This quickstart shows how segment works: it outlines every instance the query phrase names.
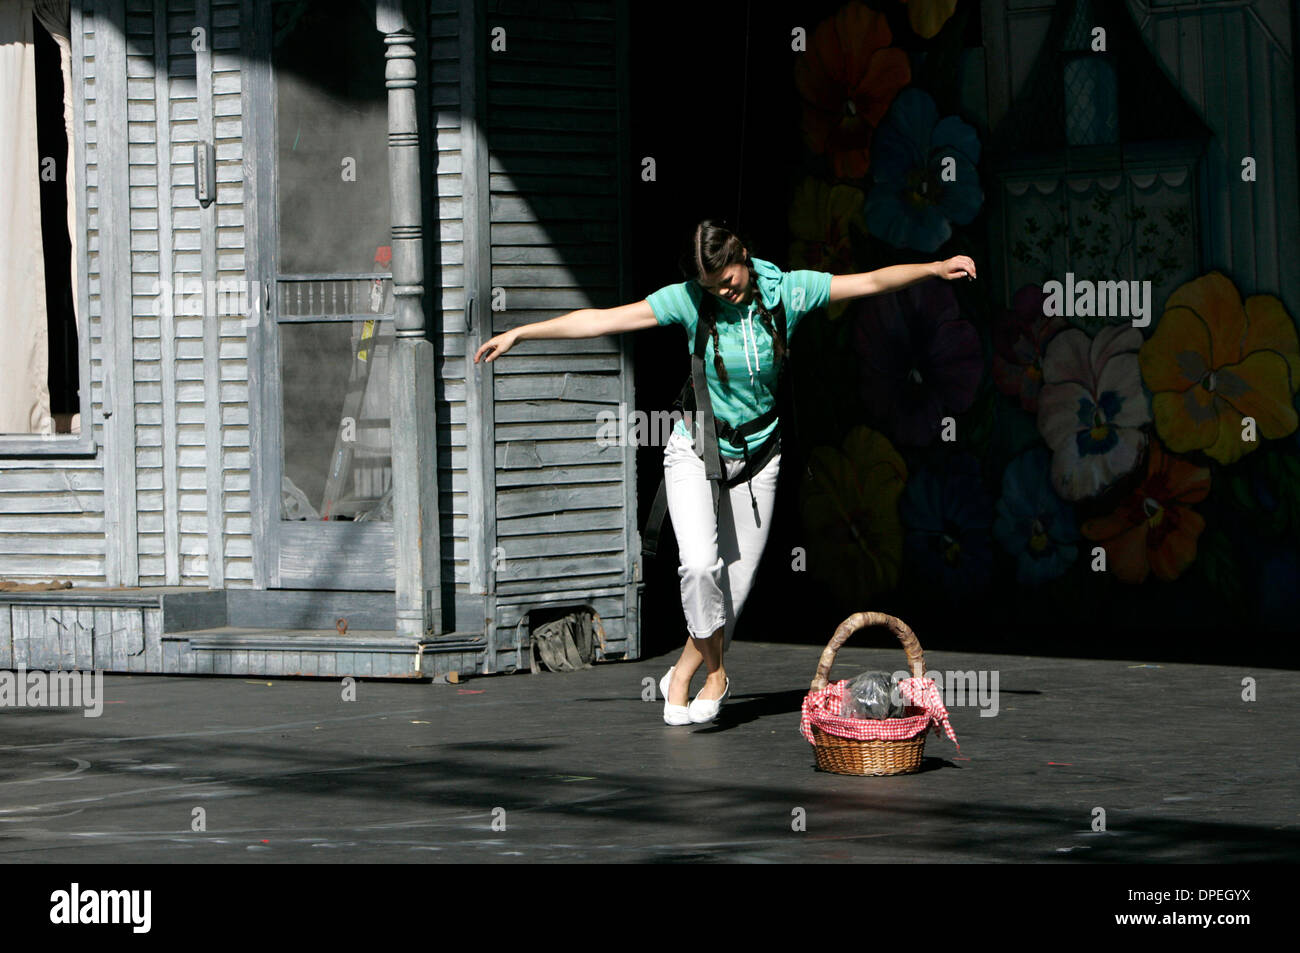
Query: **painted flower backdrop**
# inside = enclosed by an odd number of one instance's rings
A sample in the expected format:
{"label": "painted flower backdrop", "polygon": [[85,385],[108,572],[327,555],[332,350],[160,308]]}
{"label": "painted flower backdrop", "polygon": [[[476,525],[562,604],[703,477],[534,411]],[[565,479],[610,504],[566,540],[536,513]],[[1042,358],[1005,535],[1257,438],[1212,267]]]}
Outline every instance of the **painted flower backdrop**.
{"label": "painted flower backdrop", "polygon": [[983,590],[990,578],[992,549],[989,531],[993,521],[993,506],[983,488],[979,462],[968,453],[952,457],[943,472],[930,468],[922,469],[906,487],[899,513],[907,529],[904,544],[904,557],[918,575],[932,582],[939,591],[959,599]]}
{"label": "painted flower backdrop", "polygon": [[1004,394],[1015,397],[1023,410],[1036,414],[1043,378],[1043,364],[1046,346],[1056,334],[1070,326],[1061,315],[1045,315],[1044,310],[1045,292],[1037,285],[1023,287],[1014,295],[1007,317],[994,327],[992,335],[995,352],[992,364],[992,372],[998,389]]}
{"label": "painted flower backdrop", "polygon": [[1055,336],[1047,348],[1043,364],[1043,386],[1038,405],[1037,420],[1040,433],[1053,454],[1051,473],[1052,485],[1062,497],[1071,501],[1094,496],[1134,469],[1148,439],[1144,426],[1152,419],[1137,370],[1141,333],[1135,327],[1119,325],[1105,328],[1092,340],[1082,331],[1071,327]]}
{"label": "painted flower backdrop", "polygon": [[1230,464],[1261,446],[1258,441],[1242,440],[1244,418],[1254,419],[1262,438],[1282,438],[1297,430],[1297,413],[1291,402],[1300,383],[1300,351],[1295,324],[1278,299],[1271,295],[1253,295],[1244,302],[1231,280],[1216,271],[1179,287],[1170,298],[1155,333],[1141,349],[1142,378],[1152,392],[1157,433],[1174,452],[1201,450],[1220,463]]}
{"label": "painted flower backdrop", "polygon": [[[1280,626],[1300,610],[1294,583],[1300,548],[1300,344],[1294,315],[1267,288],[1250,294],[1219,270],[1198,276],[1154,302],[1149,328],[1120,317],[1084,323],[1045,313],[1044,283],[1064,277],[1043,263],[1042,274],[1015,290],[1010,301],[991,301],[992,281],[970,284],[934,280],[829,308],[808,318],[797,344],[819,367],[807,390],[815,396],[811,447],[799,494],[810,569],[848,611],[873,608],[891,596],[958,606],[972,599],[1005,606],[1036,597],[1041,610],[1060,615],[1119,599],[1121,587],[1140,596],[1148,619],[1185,619],[1206,607],[1239,619],[1245,612]],[[956,67],[969,6],[962,0],[881,0],[871,8],[855,0],[815,27],[794,72],[806,150],[789,209],[790,266],[846,274],[967,253],[984,269],[997,259],[985,245],[982,134],[958,106]],[[1015,257],[1013,234],[1000,255]],[[1114,275],[1115,280],[1141,280],[1149,275]],[[1066,227],[1063,238],[1085,240]]]}
{"label": "painted flower backdrop", "polygon": [[[852,230],[858,227],[857,222],[865,198],[861,190],[844,184],[830,184],[808,176],[797,189],[790,209],[789,224],[791,236],[790,267],[794,269],[808,269],[840,274],[853,267]],[[846,306],[847,302],[838,302],[829,306],[830,315],[837,318]]]}
{"label": "painted flower backdrop", "polygon": [[904,0],[908,5],[908,16],[911,27],[920,36],[928,39],[934,37],[952,16],[957,6],[957,0]]}
{"label": "painted flower backdrop", "polygon": [[1205,527],[1205,521],[1192,505],[1205,499],[1210,489],[1210,473],[1208,469],[1171,456],[1156,442],[1151,448],[1145,479],[1109,514],[1089,520],[1082,525],[1082,534],[1090,539],[1101,541],[1109,557],[1109,567],[1122,582],[1140,583],[1151,573],[1163,580],[1173,580],[1183,573],[1195,559],[1197,540]]}
{"label": "painted flower backdrop", "polygon": [[859,2],[850,2],[831,19],[818,26],[809,39],[807,52],[796,61],[796,85],[804,100],[803,129],[805,140],[812,153],[828,155],[837,177],[859,178],[867,171],[873,135],[897,92],[911,80],[910,62],[905,52],[891,47],[892,35],[884,15]]}
{"label": "painted flower backdrop", "polygon": [[970,224],[982,205],[984,197],[975,167],[981,150],[975,129],[955,116],[940,117],[933,97],[914,86],[900,92],[873,139],[871,173],[874,184],[867,198],[866,215],[868,229],[895,247],[933,252],[952,236],[952,224]]}
{"label": "painted flower backdrop", "polygon": [[861,362],[861,397],[868,417],[876,421],[895,443],[908,446],[928,445],[939,432],[944,417],[969,410],[984,370],[978,332],[972,323],[961,316],[955,296],[947,284],[931,280],[896,292],[859,299],[853,303],[853,343]]}
{"label": "painted flower backdrop", "polygon": [[898,501],[907,478],[906,464],[884,435],[859,425],[849,433],[841,447],[817,447],[812,454],[801,490],[800,503],[803,522],[809,533],[809,559],[826,568],[828,580],[839,598],[849,602],[870,598],[893,588],[898,580],[902,546],[902,531],[898,513]]}
{"label": "painted flower backdrop", "polygon": [[993,536],[1004,550],[1016,559],[1016,578],[1018,582],[1032,585],[1053,579],[1065,573],[1076,560],[1079,536],[1073,509],[1054,492],[1047,477],[1050,455],[1044,448],[1036,447],[1015,459],[1003,473],[1001,498],[997,502]]}

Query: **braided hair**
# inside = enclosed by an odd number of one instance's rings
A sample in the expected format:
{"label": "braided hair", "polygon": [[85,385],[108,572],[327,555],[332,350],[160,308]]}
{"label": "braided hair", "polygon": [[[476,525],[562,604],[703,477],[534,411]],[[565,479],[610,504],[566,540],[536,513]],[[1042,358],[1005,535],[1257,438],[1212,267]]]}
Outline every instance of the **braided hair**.
{"label": "braided hair", "polygon": [[[787,349],[776,333],[772,315],[764,304],[752,258],[745,253],[745,246],[737,235],[722,223],[711,219],[700,222],[694,233],[692,258],[696,282],[702,281],[704,277],[737,263],[746,264],[754,303],[762,324],[772,336],[774,353],[778,366],[785,358]],[[719,339],[716,325],[717,315],[717,297],[701,288],[699,318],[712,338],[714,347],[714,367],[721,382],[725,385],[729,384],[727,373],[719,351]]]}

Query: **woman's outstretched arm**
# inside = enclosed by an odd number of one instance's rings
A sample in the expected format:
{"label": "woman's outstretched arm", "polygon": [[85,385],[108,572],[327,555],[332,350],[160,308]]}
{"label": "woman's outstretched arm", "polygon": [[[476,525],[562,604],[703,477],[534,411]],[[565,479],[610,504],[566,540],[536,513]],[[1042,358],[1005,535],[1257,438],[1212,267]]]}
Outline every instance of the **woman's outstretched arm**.
{"label": "woman's outstretched arm", "polygon": [[642,301],[607,309],[581,309],[555,318],[519,326],[495,336],[484,342],[473,356],[477,364],[486,352],[486,361],[491,362],[505,353],[518,341],[529,339],[567,339],[590,338],[656,327],[658,322],[648,301]]}
{"label": "woman's outstretched arm", "polygon": [[890,266],[864,273],[840,276],[832,276],[829,297],[830,302],[894,291],[930,278],[956,279],[965,276],[975,278],[975,266],[973,260],[966,256],[957,256],[946,260],[920,264],[909,264]]}

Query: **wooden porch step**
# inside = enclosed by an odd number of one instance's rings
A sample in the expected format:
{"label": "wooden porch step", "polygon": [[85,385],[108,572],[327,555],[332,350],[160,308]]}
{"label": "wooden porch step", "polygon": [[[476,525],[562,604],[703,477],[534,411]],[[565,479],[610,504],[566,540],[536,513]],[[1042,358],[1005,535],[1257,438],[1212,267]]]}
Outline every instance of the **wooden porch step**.
{"label": "wooden porch step", "polygon": [[351,630],[382,630],[396,627],[395,597],[392,591],[209,589],[205,587],[76,587],[65,589],[29,591],[0,591],[0,605],[55,608],[70,607],[113,610],[140,609],[161,612],[162,632],[169,633],[206,630],[223,627],[282,629],[288,631],[332,627],[339,616],[347,619]]}
{"label": "wooden porch step", "polygon": [[167,633],[162,636],[164,671],[177,673],[274,677],[294,676],[429,679],[454,671],[469,672],[480,670],[487,648],[485,632],[461,631],[414,640],[396,635],[392,630],[350,630],[344,634],[325,629],[282,630],[265,628],[226,626],[180,633]]}
{"label": "wooden porch step", "polygon": [[228,626],[180,633],[165,633],[162,641],[187,641],[191,651],[219,651],[230,650],[249,651],[372,652],[416,653],[422,646],[424,652],[451,651],[457,652],[486,647],[485,632],[467,631],[448,633],[415,641],[384,630],[351,630],[341,635],[336,631],[318,630],[283,630]]}

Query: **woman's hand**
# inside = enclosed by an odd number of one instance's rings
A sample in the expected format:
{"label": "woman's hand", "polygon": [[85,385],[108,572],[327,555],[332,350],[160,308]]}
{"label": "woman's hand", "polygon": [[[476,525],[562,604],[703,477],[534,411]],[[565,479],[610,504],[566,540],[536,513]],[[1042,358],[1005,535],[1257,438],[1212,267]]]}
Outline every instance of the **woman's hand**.
{"label": "woman's hand", "polygon": [[474,363],[479,363],[480,357],[487,353],[491,354],[484,359],[490,363],[505,353],[518,341],[518,329],[514,328],[497,335],[484,342],[476,352],[474,356]]}
{"label": "woman's hand", "polygon": [[958,279],[964,276],[971,279],[975,279],[975,265],[972,259],[967,256],[956,256],[939,263],[938,277],[948,280]]}

